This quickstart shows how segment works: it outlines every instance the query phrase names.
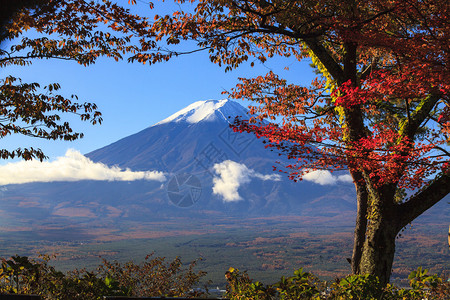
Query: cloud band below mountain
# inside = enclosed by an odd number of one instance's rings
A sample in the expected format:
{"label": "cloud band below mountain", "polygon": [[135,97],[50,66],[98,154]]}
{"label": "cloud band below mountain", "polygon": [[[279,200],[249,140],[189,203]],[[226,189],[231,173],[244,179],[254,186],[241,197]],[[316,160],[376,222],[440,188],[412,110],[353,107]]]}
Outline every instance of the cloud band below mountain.
{"label": "cloud band below mountain", "polygon": [[213,166],[214,170],[217,175],[213,179],[213,193],[222,197],[224,202],[234,202],[242,200],[242,198],[238,192],[238,188],[243,184],[249,183],[253,177],[263,180],[270,180],[277,181],[281,180],[281,176],[277,174],[265,175],[248,168],[247,166],[230,160],[227,160]]}
{"label": "cloud band below mountain", "polygon": [[[213,166],[214,170],[218,176],[214,176],[213,181],[213,193],[222,197],[224,202],[234,202],[242,200],[242,198],[239,194],[238,190],[241,185],[248,183],[254,178],[257,178],[263,180],[267,180],[280,181],[282,177],[278,174],[264,175],[250,169],[245,165],[229,160],[227,160]],[[351,175],[347,174],[336,176],[329,171],[325,170],[308,171],[303,175],[303,179],[321,185],[333,185],[339,182],[348,183],[352,182]]]}
{"label": "cloud band below mountain", "polygon": [[22,161],[14,163],[9,163],[0,167],[0,185],[13,184],[18,184],[34,182],[71,181],[91,180],[115,181],[152,180],[162,182],[167,181],[164,173],[156,171],[132,171],[128,169],[122,169],[116,166],[110,167],[102,163],[96,163],[75,150],[69,148],[64,157],[59,157],[54,161]]}
{"label": "cloud band below mountain", "polygon": [[305,173],[302,178],[307,181],[309,181],[322,185],[333,185],[339,182],[351,183],[353,181],[351,176],[348,174],[343,175],[335,176],[329,171],[325,170],[317,170],[315,171],[305,171]]}

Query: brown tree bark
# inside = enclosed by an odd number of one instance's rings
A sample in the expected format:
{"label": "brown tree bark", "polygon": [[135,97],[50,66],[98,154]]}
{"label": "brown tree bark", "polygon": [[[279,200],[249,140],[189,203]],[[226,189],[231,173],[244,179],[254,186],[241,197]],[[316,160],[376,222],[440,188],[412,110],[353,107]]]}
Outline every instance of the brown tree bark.
{"label": "brown tree bark", "polygon": [[[390,185],[377,188],[373,187],[368,176],[364,176],[368,189],[368,197],[369,201],[368,205],[367,228],[365,235],[365,240],[361,250],[361,259],[358,267],[351,271],[356,274],[371,274],[377,276],[382,284],[387,284],[390,278],[395,251],[395,239],[400,230],[445,197],[450,191],[450,174],[443,174],[420,192],[413,196],[404,203],[398,204],[394,202],[395,185]],[[355,245],[354,253],[357,251]]]}
{"label": "brown tree bark", "polygon": [[361,261],[359,267],[359,272],[362,274],[369,274],[377,276],[382,284],[387,284],[390,279],[395,250],[395,239],[398,233],[398,232],[387,218],[381,218],[374,221],[371,220],[368,225],[366,239],[362,251]]}
{"label": "brown tree bark", "polygon": [[[365,241],[367,225],[368,194],[366,188],[361,182],[361,178],[358,178],[358,180],[355,180],[355,186],[357,194],[357,214],[354,234],[353,251],[351,261],[351,269],[353,274],[360,274],[360,269],[359,267],[362,255],[363,246]],[[355,177],[361,177],[359,176],[354,176]]]}
{"label": "brown tree bark", "polygon": [[398,225],[398,218],[396,206],[394,199],[396,185],[388,185],[377,187],[374,184],[368,173],[364,173],[364,177],[369,195],[368,196],[369,201],[368,216],[367,215],[368,224],[359,267],[360,274],[371,274],[377,276],[382,284],[387,284],[390,278],[395,251],[395,239],[400,229]]}

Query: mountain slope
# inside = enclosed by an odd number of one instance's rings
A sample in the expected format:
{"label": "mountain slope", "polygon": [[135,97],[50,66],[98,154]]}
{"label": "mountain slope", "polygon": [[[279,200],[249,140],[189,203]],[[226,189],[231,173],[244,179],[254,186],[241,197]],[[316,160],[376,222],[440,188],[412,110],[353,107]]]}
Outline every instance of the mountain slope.
{"label": "mountain slope", "polygon": [[[96,161],[111,165],[115,164],[121,167],[127,167],[136,170],[143,170],[156,169],[160,171],[173,172],[195,168],[194,164],[202,164],[199,160],[206,155],[210,158],[211,162],[220,162],[227,159],[236,160],[256,157],[265,160],[268,155],[273,163],[275,156],[265,150],[262,143],[249,134],[242,134],[234,133],[229,127],[229,120],[233,120],[237,116],[246,116],[247,110],[234,101],[223,100],[217,101],[210,100],[196,102],[158,123],[130,136],[124,138],[114,143],[87,154],[86,156]],[[251,149],[247,149],[251,144],[255,144]]]}
{"label": "mountain slope", "polygon": [[[5,188],[0,198],[0,213],[6,218],[20,220],[27,226],[47,226],[52,223],[64,227],[77,226],[121,228],[126,221],[143,221],[182,217],[187,219],[204,218],[213,215],[217,218],[238,217],[242,218],[292,215],[313,217],[319,220],[332,219],[334,223],[339,222],[352,226],[356,207],[353,184],[341,181],[337,184],[324,185],[303,181],[295,184],[285,176],[275,176],[273,166],[280,158],[277,154],[267,150],[262,142],[249,134],[232,132],[228,124],[236,115],[245,117],[247,110],[235,102],[226,100],[215,101],[210,100],[197,102],[144,130],[87,154],[91,160],[136,171],[147,171],[152,170],[166,172],[167,182],[139,180],[126,182],[92,181],[36,183],[10,185]],[[433,215],[448,213],[448,205],[433,211]]]}
{"label": "mountain slope", "polygon": [[[156,170],[166,172],[172,176],[177,174],[188,173],[193,174],[200,179],[204,200],[197,205],[205,209],[214,209],[229,210],[250,215],[297,214],[302,214],[303,208],[308,203],[324,195],[324,188],[310,183],[294,183],[281,175],[279,181],[253,179],[238,188],[238,192],[242,200],[231,203],[224,203],[220,196],[213,194],[213,178],[218,176],[214,169],[214,165],[229,160],[245,166],[254,171],[266,175],[273,174],[273,166],[280,157],[265,148],[263,143],[252,135],[244,133],[235,133],[229,127],[229,122],[237,116],[247,117],[247,110],[234,101],[225,100],[215,101],[198,101],[158,123],[126,138],[87,154],[92,160],[135,170]],[[352,192],[352,186],[348,185],[345,193],[340,197],[335,195],[330,208],[335,214],[336,206],[348,209],[353,209]],[[325,207],[316,211],[307,210],[312,214],[320,215],[320,212],[329,215]],[[153,195],[162,198],[161,191],[154,191]],[[329,186],[328,190],[338,188]]]}

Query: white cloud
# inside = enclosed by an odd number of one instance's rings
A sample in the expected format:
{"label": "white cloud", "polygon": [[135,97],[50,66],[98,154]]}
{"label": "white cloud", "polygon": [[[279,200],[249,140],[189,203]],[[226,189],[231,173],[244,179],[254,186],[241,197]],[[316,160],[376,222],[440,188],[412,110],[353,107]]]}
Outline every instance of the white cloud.
{"label": "white cloud", "polygon": [[353,183],[353,180],[350,174],[347,174],[343,175],[339,175],[337,178],[338,181],[348,183]]}
{"label": "white cloud", "polygon": [[277,174],[267,175],[258,173],[244,165],[230,160],[226,160],[219,164],[215,164],[214,167],[215,173],[219,175],[219,177],[213,177],[213,193],[222,196],[225,202],[233,202],[242,200],[242,199],[238,192],[240,185],[251,182],[251,178],[257,178],[263,180],[270,180],[277,181],[281,180],[281,176]]}
{"label": "white cloud", "polygon": [[0,185],[13,184],[18,184],[34,182],[71,181],[90,180],[121,181],[148,180],[153,180],[163,182],[166,180],[164,173],[155,171],[139,171],[135,172],[128,169],[123,170],[116,166],[110,167],[102,163],[95,163],[75,150],[69,148],[64,157],[59,157],[54,161],[46,161],[42,162],[34,160],[32,161],[22,161],[14,163],[9,163],[0,167]]}
{"label": "white cloud", "polygon": [[330,171],[324,170],[318,170],[314,171],[306,171],[303,177],[304,180],[313,182],[322,185],[333,185],[337,183],[338,182],[343,182],[350,183],[352,182],[352,178],[349,174],[336,176],[332,175]]}

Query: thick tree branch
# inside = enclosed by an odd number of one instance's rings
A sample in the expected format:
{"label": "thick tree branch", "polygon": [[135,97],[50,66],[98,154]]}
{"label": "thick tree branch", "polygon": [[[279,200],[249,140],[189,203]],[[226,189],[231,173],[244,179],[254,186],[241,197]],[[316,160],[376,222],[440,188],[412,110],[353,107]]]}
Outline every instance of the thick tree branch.
{"label": "thick tree branch", "polygon": [[450,193],[450,171],[441,176],[433,182],[427,187],[423,190],[414,196],[408,201],[397,206],[398,216],[400,216],[398,226],[398,230],[404,227],[445,197],[447,195]]}
{"label": "thick tree branch", "polygon": [[410,118],[406,119],[400,128],[399,135],[403,137],[408,137],[411,141],[414,140],[414,137],[423,121],[426,120],[432,110],[440,99],[440,95],[436,94],[432,94],[427,97],[423,99],[413,114],[411,114]]}
{"label": "thick tree branch", "polygon": [[335,61],[331,55],[326,49],[317,39],[313,38],[307,38],[303,40],[310,49],[317,57],[336,81],[339,85],[345,82],[344,72],[341,66]]}
{"label": "thick tree branch", "polygon": [[379,69],[377,66],[378,61],[377,57],[376,59],[362,71],[359,77],[359,80],[362,81],[366,80],[372,72],[373,72]]}
{"label": "thick tree branch", "polygon": [[371,23],[377,19],[383,16],[395,11],[399,7],[395,6],[394,7],[387,9],[376,14],[358,23],[354,26],[353,25],[354,29],[359,29],[363,26],[367,24]]}

